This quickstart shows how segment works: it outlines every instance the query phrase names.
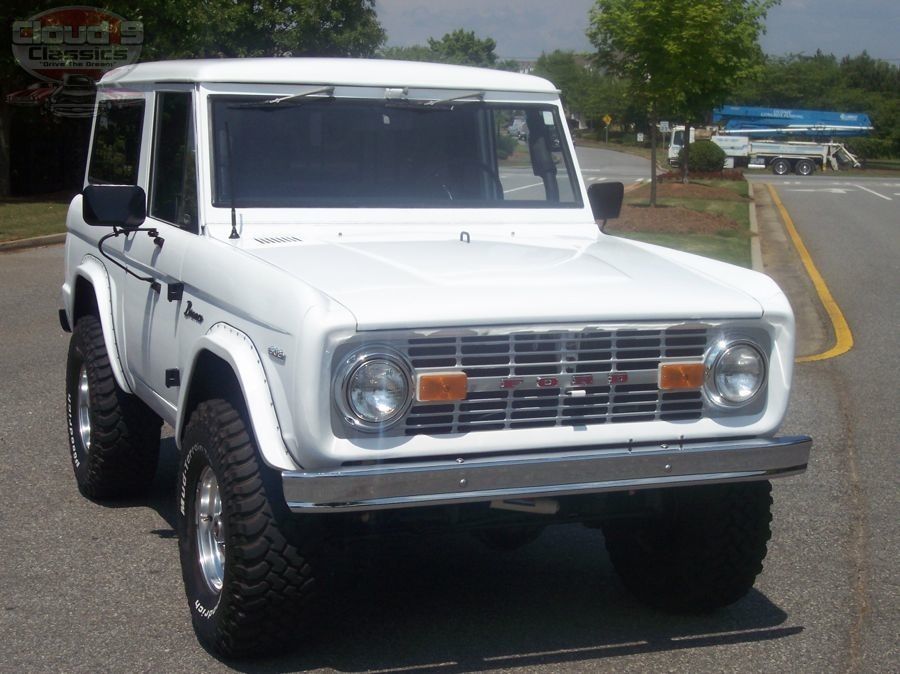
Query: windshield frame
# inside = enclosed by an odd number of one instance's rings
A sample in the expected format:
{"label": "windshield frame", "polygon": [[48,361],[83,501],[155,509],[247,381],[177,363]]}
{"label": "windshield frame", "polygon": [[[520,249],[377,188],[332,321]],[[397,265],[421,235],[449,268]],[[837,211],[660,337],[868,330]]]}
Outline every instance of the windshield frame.
{"label": "windshield frame", "polygon": [[[238,91],[224,87],[206,91],[206,96],[209,185],[208,204],[214,208],[258,209],[262,211],[287,210],[330,211],[370,209],[378,211],[411,211],[458,210],[481,211],[511,210],[519,213],[530,210],[571,212],[586,209],[583,189],[568,134],[557,99],[547,96],[497,94],[491,91],[476,100],[452,101],[444,100],[456,94],[453,90],[408,92],[399,100],[388,93],[398,90],[390,88],[345,87],[293,101],[292,91],[308,91],[314,84],[295,84],[291,88],[279,87],[278,92]],[[269,104],[277,96],[284,96],[286,109],[311,103],[321,105],[323,101],[336,101],[339,105],[354,104],[384,107],[388,109],[408,107],[412,108],[449,109],[466,106],[475,106],[482,109],[531,110],[552,115],[554,128],[559,136],[559,186],[568,184],[567,201],[527,199],[431,200],[421,202],[402,198],[379,201],[366,196],[357,201],[343,198],[330,201],[326,199],[295,203],[248,201],[237,194],[233,199],[225,181],[230,178],[221,174],[217,162],[218,145],[216,141],[216,106],[228,102],[232,104]],[[533,176],[533,180],[544,180],[539,176]]]}

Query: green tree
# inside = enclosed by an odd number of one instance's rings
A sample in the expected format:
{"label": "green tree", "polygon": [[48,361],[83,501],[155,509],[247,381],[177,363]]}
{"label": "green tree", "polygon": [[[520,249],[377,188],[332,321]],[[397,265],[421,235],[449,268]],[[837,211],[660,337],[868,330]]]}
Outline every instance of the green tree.
{"label": "green tree", "polygon": [[427,45],[395,46],[383,48],[379,53],[381,57],[389,59],[443,63],[484,67],[515,72],[519,70],[519,63],[514,60],[499,60],[495,52],[496,44],[492,38],[478,38],[473,31],[458,29],[444,35],[440,39],[428,38]]}
{"label": "green tree", "polygon": [[435,55],[428,46],[421,45],[413,45],[409,46],[396,46],[383,48],[379,53],[380,56],[386,59],[427,62],[431,62],[435,60]]}
{"label": "green tree", "polygon": [[492,67],[497,63],[496,42],[490,37],[482,39],[478,38],[474,31],[466,31],[462,29],[457,29],[439,39],[429,38],[427,42],[429,48],[439,62],[487,67]]}
{"label": "green tree", "polygon": [[[109,0],[99,5],[128,19],[143,21],[145,33],[141,61],[179,58],[270,56],[370,56],[384,43],[385,33],[376,16],[374,0],[259,0],[255,2],[238,2],[234,0],[206,0],[196,3],[180,3],[173,0],[147,0],[141,3],[116,0]],[[10,42],[12,22],[64,4],[53,0],[6,0],[0,10],[0,183],[0,195],[8,193],[9,159],[9,113],[5,95],[28,84],[33,80],[13,59]]]}
{"label": "green tree", "polygon": [[622,81],[605,74],[595,67],[590,56],[569,51],[556,50],[550,53],[541,54],[534,67],[533,74],[543,77],[551,81],[560,89],[563,106],[570,115],[579,115],[584,121],[596,124],[603,116],[610,114],[619,123],[626,123],[631,120],[628,111],[628,104]]}
{"label": "green tree", "polygon": [[590,84],[591,75],[585,67],[585,60],[580,61],[573,51],[566,51],[556,50],[548,54],[544,53],[538,58],[534,68],[533,74],[546,78],[555,84],[561,91],[561,98],[564,106],[567,110],[580,112],[584,109]]}
{"label": "green tree", "polygon": [[128,18],[141,19],[145,24],[145,51],[141,59],[174,58],[273,56],[371,56],[383,43],[386,35],[376,16],[374,0],[262,0],[258,2],[235,2],[231,0],[208,0],[198,3],[176,3],[171,0],[148,0],[129,13],[119,12]]}
{"label": "green tree", "polygon": [[799,107],[814,108],[828,108],[833,86],[841,80],[840,68],[834,56],[818,52],[812,56],[794,55],[767,58],[761,66],[756,77],[747,80],[733,90],[729,100],[739,99],[756,101],[756,105],[791,108]]}
{"label": "green tree", "polygon": [[694,0],[598,0],[591,12],[587,35],[597,50],[596,59],[611,72],[625,80],[631,97],[646,109],[650,126],[652,154],[651,183],[651,204],[656,205],[656,143],[657,125],[662,114],[679,116],[688,125],[724,101],[740,80],[752,75],[761,58],[758,39],[763,30],[766,11],[779,0],[708,0],[700,4]]}
{"label": "green tree", "polygon": [[839,61],[832,55],[819,51],[812,55],[795,54],[781,57],[768,57],[758,78],[744,83],[735,89],[727,102],[739,105],[756,105],[768,107],[820,109],[847,112],[861,112],[869,114],[875,129],[870,137],[848,139],[847,143],[853,151],[866,158],[886,157],[900,157],[900,66],[869,56],[865,51],[854,57],[847,56]]}

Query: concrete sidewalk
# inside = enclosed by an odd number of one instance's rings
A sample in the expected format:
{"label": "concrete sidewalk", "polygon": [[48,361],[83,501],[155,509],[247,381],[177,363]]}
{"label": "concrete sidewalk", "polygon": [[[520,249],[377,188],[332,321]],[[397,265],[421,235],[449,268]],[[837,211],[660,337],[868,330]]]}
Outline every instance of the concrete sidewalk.
{"label": "concrete sidewalk", "polygon": [[0,242],[0,253],[8,251],[27,249],[64,243],[66,234],[64,233],[58,233],[44,236],[8,241],[4,242]]}

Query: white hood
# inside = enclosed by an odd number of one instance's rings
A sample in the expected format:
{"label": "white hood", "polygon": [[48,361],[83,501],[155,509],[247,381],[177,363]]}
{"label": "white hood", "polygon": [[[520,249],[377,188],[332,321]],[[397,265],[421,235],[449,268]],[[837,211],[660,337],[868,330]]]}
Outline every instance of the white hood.
{"label": "white hood", "polygon": [[724,280],[721,274],[712,275],[684,265],[645,246],[609,236],[598,240],[554,238],[486,238],[480,235],[468,243],[458,240],[353,241],[331,242],[305,240],[298,244],[251,247],[248,252],[286,271],[340,302],[355,315],[360,330],[445,326],[653,320],[678,320],[761,317],[762,305],[746,291]]}

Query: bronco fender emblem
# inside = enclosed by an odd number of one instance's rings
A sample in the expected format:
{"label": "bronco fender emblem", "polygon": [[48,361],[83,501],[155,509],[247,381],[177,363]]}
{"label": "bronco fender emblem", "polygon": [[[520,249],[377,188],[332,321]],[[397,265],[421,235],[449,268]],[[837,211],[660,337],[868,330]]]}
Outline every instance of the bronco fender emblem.
{"label": "bronco fender emblem", "polygon": [[190,319],[202,324],[204,320],[203,315],[193,310],[192,305],[192,301],[188,301],[185,310],[183,314],[186,318]]}

